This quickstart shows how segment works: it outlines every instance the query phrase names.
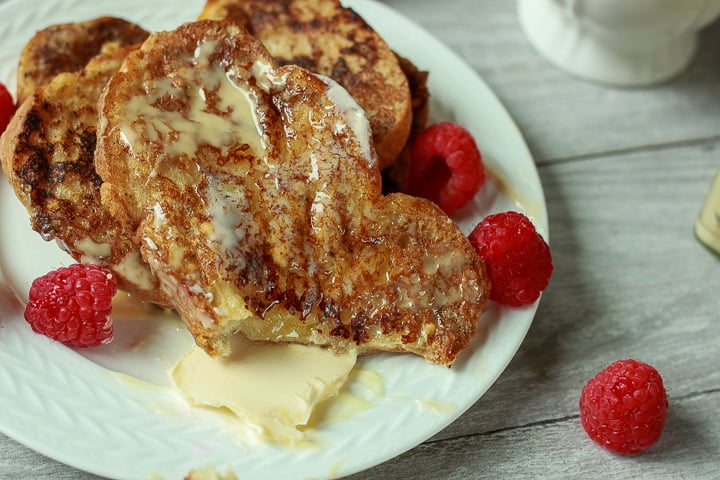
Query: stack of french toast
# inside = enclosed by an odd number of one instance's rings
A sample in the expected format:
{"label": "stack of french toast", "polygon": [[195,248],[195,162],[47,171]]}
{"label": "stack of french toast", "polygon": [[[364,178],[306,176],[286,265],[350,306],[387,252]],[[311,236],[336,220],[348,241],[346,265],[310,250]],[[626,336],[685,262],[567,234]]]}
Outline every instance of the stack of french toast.
{"label": "stack of french toast", "polygon": [[47,240],[54,239],[78,262],[101,264],[113,272],[119,287],[147,301],[177,311],[200,346],[212,356],[228,355],[231,335],[242,334],[253,340],[315,344],[338,350],[409,352],[449,367],[472,340],[489,291],[485,265],[459,228],[432,202],[400,193],[383,193],[383,172],[401,172],[413,134],[427,122],[426,74],[395,53],[359,15],[336,0],[208,0],[197,19],[172,31],[150,32],[122,19],[107,17],[49,27],[37,33],[23,49],[18,68],[18,110],[0,140],[0,156],[7,179],[30,214],[32,227]]}

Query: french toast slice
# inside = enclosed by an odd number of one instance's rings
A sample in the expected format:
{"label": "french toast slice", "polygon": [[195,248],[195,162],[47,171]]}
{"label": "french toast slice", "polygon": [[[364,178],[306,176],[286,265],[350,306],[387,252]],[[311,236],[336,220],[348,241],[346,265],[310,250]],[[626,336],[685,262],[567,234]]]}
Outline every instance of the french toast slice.
{"label": "french toast slice", "polygon": [[375,148],[382,171],[398,158],[407,142],[412,124],[412,100],[407,78],[396,55],[379,35],[353,10],[343,7],[338,0],[208,0],[198,19],[220,19],[227,18],[244,25],[247,30],[259,39],[280,64],[296,64],[316,73],[330,77],[342,85],[365,111],[369,119]]}
{"label": "french toast slice", "polygon": [[430,98],[430,93],[427,86],[428,72],[420,70],[413,62],[408,59],[398,55],[401,67],[407,78],[411,92],[413,116],[413,120],[410,134],[407,143],[396,160],[382,171],[383,179],[383,189],[384,193],[397,192],[407,192],[409,187],[408,181],[410,164],[411,149],[416,136],[426,127],[429,118]]}
{"label": "french toast slice", "polygon": [[438,364],[451,365],[474,335],[489,290],[483,262],[457,226],[430,201],[401,194],[384,195],[366,116],[347,91],[329,78],[317,76],[296,65],[279,66],[259,41],[237,24],[226,21],[198,21],[172,31],[153,33],[138,51],[131,52],[121,70],[110,79],[100,99],[96,168],[103,180],[102,201],[125,227],[133,230],[143,256],[199,345],[213,356],[229,354],[231,335],[239,332],[251,339],[324,345],[339,350],[412,352]]}
{"label": "french toast slice", "polygon": [[90,59],[101,52],[111,49],[133,45],[142,42],[149,33],[137,25],[119,18],[104,16],[85,21],[57,24],[45,28],[35,33],[22,50],[18,64],[17,81],[17,99],[18,105],[34,93],[36,88],[47,84],[58,74],[64,72],[76,72],[83,68]]}
{"label": "french toast slice", "polygon": [[137,294],[144,300],[162,305],[167,303],[156,280],[141,257],[139,251],[128,230],[112,218],[100,202],[100,179],[94,167],[94,152],[96,143],[97,101],[110,76],[119,69],[127,54],[134,46],[115,49],[92,58],[79,73],[60,73],[47,85],[39,88],[21,104],[0,140],[0,154],[3,169],[17,196],[30,214],[32,227],[46,240],[56,239],[64,249],[77,261],[105,266],[112,270],[121,289]]}

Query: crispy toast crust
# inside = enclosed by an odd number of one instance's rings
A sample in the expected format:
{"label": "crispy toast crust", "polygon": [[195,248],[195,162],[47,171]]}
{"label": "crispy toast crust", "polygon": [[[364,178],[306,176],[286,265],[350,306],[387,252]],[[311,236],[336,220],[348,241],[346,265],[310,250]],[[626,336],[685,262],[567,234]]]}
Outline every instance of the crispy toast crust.
{"label": "crispy toast crust", "polygon": [[428,72],[421,70],[408,59],[398,55],[398,59],[402,69],[406,76],[411,90],[413,117],[412,127],[407,143],[395,161],[383,170],[383,191],[387,193],[408,191],[408,177],[410,165],[411,148],[415,138],[427,125],[429,114],[430,93],[427,87]]}
{"label": "crispy toast crust", "polygon": [[400,194],[382,196],[380,174],[364,114],[344,89],[299,67],[278,65],[262,45],[240,26],[227,21],[201,21],[151,35],[139,50],[130,54],[121,71],[112,77],[101,97],[96,166],[103,181],[102,200],[126,228],[132,228],[143,255],[200,346],[212,355],[229,354],[229,336],[238,331],[255,340],[311,343],[361,352],[408,351],[437,363],[451,365],[475,333],[489,287],[483,263],[457,226],[431,202]]}
{"label": "crispy toast crust", "polygon": [[83,68],[90,59],[103,51],[132,45],[142,42],[149,33],[133,23],[118,18],[105,16],[85,21],[59,24],[53,25],[39,31],[32,37],[23,49],[19,60],[17,76],[17,100],[19,104],[34,93],[36,88],[47,84],[58,74],[64,72],[76,72]]}
{"label": "crispy toast crust", "polygon": [[412,123],[412,103],[409,86],[398,59],[381,37],[356,12],[342,6],[338,0],[208,0],[199,19],[219,19],[228,18],[240,23],[263,43],[280,64],[296,64],[309,70],[332,78],[346,88],[351,95],[365,111],[369,119],[381,170],[392,164],[397,158],[407,142]]}
{"label": "crispy toast crust", "polygon": [[97,100],[106,82],[120,67],[131,47],[126,47],[96,56],[78,73],[60,73],[48,85],[39,88],[22,103],[0,140],[0,153],[3,169],[16,194],[30,214],[32,227],[47,240],[56,239],[76,261],[106,266],[112,270],[121,289],[131,292],[150,302],[166,304],[163,294],[130,235],[102,206],[100,200],[100,185],[102,181],[95,171],[94,154],[96,142]]}

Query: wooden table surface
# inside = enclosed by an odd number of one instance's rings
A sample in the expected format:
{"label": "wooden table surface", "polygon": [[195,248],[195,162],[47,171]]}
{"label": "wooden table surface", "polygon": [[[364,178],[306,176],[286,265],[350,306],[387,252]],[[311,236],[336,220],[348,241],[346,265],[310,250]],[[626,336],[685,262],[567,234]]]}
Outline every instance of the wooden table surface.
{"label": "wooden table surface", "polygon": [[[547,199],[555,271],[525,342],[500,379],[477,403],[449,427],[421,445],[391,461],[350,477],[354,480],[384,479],[605,478],[689,479],[720,478],[720,261],[695,240],[692,227],[720,161],[720,22],[703,30],[697,55],[687,71],[670,82],[650,88],[614,89],[580,81],[553,68],[527,44],[517,20],[514,2],[507,0],[387,0],[387,4],[419,23],[452,48],[485,79],[518,123],[534,156]],[[633,356],[657,367],[669,391],[670,410],[664,432],[658,443],[641,456],[621,457],[604,451],[589,440],[580,426],[577,403],[584,382],[612,361]],[[90,479],[98,478],[50,460],[0,434],[0,479]]]}

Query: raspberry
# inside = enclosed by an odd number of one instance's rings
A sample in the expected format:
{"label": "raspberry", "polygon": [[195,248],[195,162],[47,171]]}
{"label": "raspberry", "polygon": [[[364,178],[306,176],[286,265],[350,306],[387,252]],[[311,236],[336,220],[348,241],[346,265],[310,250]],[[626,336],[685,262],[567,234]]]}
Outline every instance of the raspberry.
{"label": "raspberry", "polygon": [[668,408],[668,401],[662,378],[656,369],[645,363],[631,359],[617,361],[588,381],[582,391],[579,403],[581,423],[586,432],[596,443],[613,452],[624,454],[636,454],[648,449],[660,436],[666,420]]}
{"label": "raspberry", "polygon": [[502,304],[519,307],[533,303],[548,285],[553,269],[551,253],[548,245],[526,216],[518,212],[509,211],[490,215],[484,218],[469,235],[470,242],[485,261],[491,285],[490,299]]}
{"label": "raspberry", "polygon": [[94,265],[74,264],[68,267],[62,267],[34,280],[30,289],[29,302],[25,310],[25,318],[35,332],[41,333],[71,346],[78,347],[93,347],[111,341],[113,334],[113,324],[110,315],[112,298],[117,291],[115,279],[107,269]]}
{"label": "raspberry", "polygon": [[452,122],[443,122],[429,126],[420,132],[413,142],[410,153],[410,166],[408,180],[408,194],[426,198],[434,202],[449,215],[473,198],[485,181],[485,172],[480,153],[473,137],[466,129]]}
{"label": "raspberry", "polygon": [[0,82],[0,135],[5,130],[10,120],[16,109],[13,99],[6,87]]}

